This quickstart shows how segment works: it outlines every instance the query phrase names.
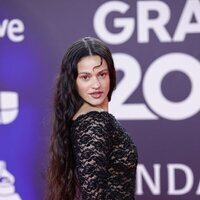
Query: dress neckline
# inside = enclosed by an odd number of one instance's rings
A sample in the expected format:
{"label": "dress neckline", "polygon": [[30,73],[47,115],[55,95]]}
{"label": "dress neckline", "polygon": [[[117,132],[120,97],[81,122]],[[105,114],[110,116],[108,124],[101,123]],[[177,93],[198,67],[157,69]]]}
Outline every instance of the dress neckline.
{"label": "dress neckline", "polygon": [[114,116],[107,111],[103,110],[104,111],[100,111],[92,110],[94,111],[90,111],[86,113],[80,114],[77,118],[72,120],[72,123],[74,123],[81,120],[83,118],[89,115],[96,114],[104,114],[109,115],[113,117]]}

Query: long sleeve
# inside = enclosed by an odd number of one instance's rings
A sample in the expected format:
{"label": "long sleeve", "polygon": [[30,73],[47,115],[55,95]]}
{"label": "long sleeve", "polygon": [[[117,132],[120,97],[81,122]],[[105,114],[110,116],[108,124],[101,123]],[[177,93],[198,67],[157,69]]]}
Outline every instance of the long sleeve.
{"label": "long sleeve", "polygon": [[77,126],[75,128],[73,132],[73,137],[74,151],[76,166],[77,173],[81,188],[82,198],[84,200],[100,199],[99,200],[107,199],[106,196],[109,192],[108,193],[109,188],[107,185],[107,180],[109,176],[108,168],[109,160],[109,132],[107,127],[108,125],[101,115],[99,115],[94,118],[87,117]]}

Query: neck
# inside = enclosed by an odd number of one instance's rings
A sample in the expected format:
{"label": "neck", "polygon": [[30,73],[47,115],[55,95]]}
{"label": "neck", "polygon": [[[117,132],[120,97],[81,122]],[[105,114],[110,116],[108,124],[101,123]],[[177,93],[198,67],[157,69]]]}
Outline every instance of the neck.
{"label": "neck", "polygon": [[108,111],[108,100],[107,99],[100,105],[98,105],[94,106],[90,104],[89,104],[86,102],[84,103],[82,107],[83,109],[86,108],[87,109],[89,107],[93,107],[99,109],[101,111]]}
{"label": "neck", "polygon": [[102,104],[95,107],[102,109],[104,111],[108,111],[108,98],[106,98]]}
{"label": "neck", "polygon": [[108,100],[107,100],[103,102],[104,103],[98,106],[95,106],[103,110],[104,111],[108,111]]}

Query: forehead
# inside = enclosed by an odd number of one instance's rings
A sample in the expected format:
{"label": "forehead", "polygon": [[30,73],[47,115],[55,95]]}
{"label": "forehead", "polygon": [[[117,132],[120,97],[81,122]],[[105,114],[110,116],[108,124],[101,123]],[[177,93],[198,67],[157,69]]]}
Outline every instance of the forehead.
{"label": "forehead", "polygon": [[79,73],[82,72],[90,72],[96,70],[94,71],[98,71],[104,69],[108,69],[108,67],[106,61],[104,59],[97,55],[93,55],[91,56],[87,56],[82,58],[78,63],[77,68]]}

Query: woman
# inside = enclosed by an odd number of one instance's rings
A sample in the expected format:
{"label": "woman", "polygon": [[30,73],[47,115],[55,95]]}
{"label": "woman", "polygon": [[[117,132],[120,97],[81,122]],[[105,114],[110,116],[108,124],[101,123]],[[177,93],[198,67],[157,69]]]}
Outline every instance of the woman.
{"label": "woman", "polygon": [[88,37],[76,41],[68,50],[64,56],[61,67],[61,70],[58,79],[54,102],[54,123],[50,149],[50,159],[48,171],[48,191],[47,200],[71,200],[75,199],[92,200],[115,200],[119,199],[134,200],[135,177],[137,162],[137,156],[136,147],[128,135],[112,115],[108,113],[108,103],[111,99],[112,93],[116,85],[116,77],[113,60],[110,50],[106,47],[104,43],[97,39]]}

